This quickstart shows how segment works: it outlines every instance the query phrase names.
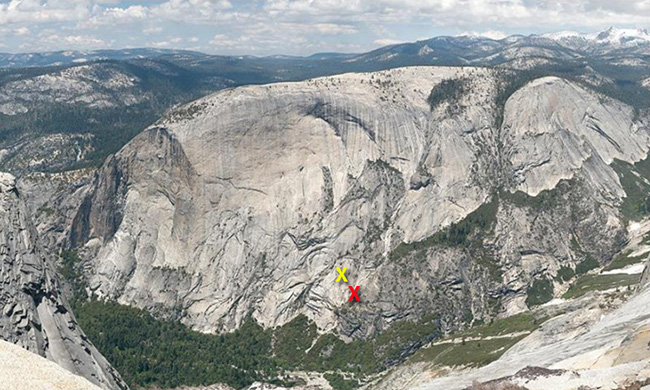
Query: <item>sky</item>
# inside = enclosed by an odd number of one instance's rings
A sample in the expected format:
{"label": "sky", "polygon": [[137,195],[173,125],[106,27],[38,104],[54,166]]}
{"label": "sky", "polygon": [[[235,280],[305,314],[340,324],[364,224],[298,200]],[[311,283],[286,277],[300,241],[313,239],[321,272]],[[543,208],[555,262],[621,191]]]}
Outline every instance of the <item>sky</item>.
{"label": "sky", "polygon": [[420,40],[441,35],[481,35],[497,39],[512,34],[542,33],[569,30],[591,33],[613,26],[624,28],[650,28],[650,0],[560,0],[552,1],[530,0],[203,0],[120,1],[116,0],[0,0],[0,52],[37,52],[41,51],[147,47],[197,50],[212,54],[242,55],[269,55],[273,54],[306,55],[322,52],[363,52],[389,44]]}

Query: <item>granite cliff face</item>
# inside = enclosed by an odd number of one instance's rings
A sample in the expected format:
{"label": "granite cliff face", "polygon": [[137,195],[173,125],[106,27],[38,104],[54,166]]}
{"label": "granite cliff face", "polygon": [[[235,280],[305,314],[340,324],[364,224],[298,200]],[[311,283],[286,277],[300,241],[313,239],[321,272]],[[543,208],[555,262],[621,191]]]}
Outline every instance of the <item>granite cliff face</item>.
{"label": "granite cliff face", "polygon": [[[27,209],[15,185],[15,179],[11,174],[0,173],[0,262],[2,283],[0,287],[0,305],[2,309],[0,316],[0,338],[43,356],[71,372],[84,377],[94,384],[107,389],[115,389],[126,388],[119,375],[108,363],[86,338],[82,330],[78,327],[70,308],[60,295],[59,286],[54,272],[51,258],[41,247]],[[4,369],[2,375],[9,373]]]}
{"label": "granite cliff face", "polygon": [[[95,294],[171,316],[201,331],[218,332],[236,328],[249,314],[266,327],[282,324],[303,312],[325,331],[337,329],[344,337],[366,337],[400,319],[419,320],[434,312],[445,331],[504,313],[526,311],[528,290],[534,280],[552,281],[562,266],[572,267],[590,257],[604,264],[625,243],[625,229],[618,207],[626,195],[611,164],[614,159],[632,162],[645,158],[650,141],[647,127],[634,119],[631,108],[562,79],[549,77],[532,81],[513,94],[502,107],[498,103],[504,80],[499,72],[478,68],[411,67],[366,74],[350,74],[306,81],[225,90],[175,110],[134,139],[102,166],[69,231],[70,244],[80,248],[88,263],[88,285]],[[363,304],[343,308],[349,294],[347,287],[336,283],[335,266],[347,266],[350,285],[360,285]],[[437,100],[434,87],[448,85],[455,82],[454,92]]]}

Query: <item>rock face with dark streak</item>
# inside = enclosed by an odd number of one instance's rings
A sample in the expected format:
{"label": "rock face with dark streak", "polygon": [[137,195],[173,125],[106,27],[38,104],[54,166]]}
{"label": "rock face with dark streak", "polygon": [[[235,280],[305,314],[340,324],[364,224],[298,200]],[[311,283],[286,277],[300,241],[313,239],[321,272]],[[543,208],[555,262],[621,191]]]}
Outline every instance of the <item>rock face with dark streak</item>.
{"label": "rock face with dark streak", "polygon": [[[646,126],[634,121],[631,108],[566,81],[551,77],[535,80],[511,95],[503,109],[503,126],[496,127],[499,82],[494,71],[477,68],[412,67],[367,74],[350,74],[300,82],[238,88],[219,92],[178,109],[142,133],[104,164],[75,220],[71,237],[88,261],[88,279],[93,293],[175,317],[201,331],[226,331],[237,327],[249,314],[266,327],[282,324],[302,313],[315,320],[322,331],[336,329],[346,337],[366,337],[400,319],[416,320],[433,313],[447,330],[504,312],[515,313],[525,310],[528,288],[536,278],[553,282],[561,266],[575,267],[588,254],[604,263],[624,242],[625,230],[618,207],[625,194],[611,163],[615,159],[633,162],[646,157],[650,140]],[[466,84],[461,93],[430,106],[426,100],[432,88],[448,78]],[[350,284],[360,286],[361,305],[346,306],[349,290],[336,280],[335,266],[347,266]],[[459,223],[452,235],[434,236],[450,224]]]}
{"label": "rock face with dark streak", "polygon": [[0,282],[0,306],[3,310],[0,314],[0,339],[8,341],[47,358],[73,373],[84,377],[93,383],[105,389],[119,389],[127,387],[118,374],[88,340],[78,325],[66,302],[59,294],[59,287],[53,268],[52,258],[41,247],[26,207],[15,185],[15,179],[11,174],[0,173]]}

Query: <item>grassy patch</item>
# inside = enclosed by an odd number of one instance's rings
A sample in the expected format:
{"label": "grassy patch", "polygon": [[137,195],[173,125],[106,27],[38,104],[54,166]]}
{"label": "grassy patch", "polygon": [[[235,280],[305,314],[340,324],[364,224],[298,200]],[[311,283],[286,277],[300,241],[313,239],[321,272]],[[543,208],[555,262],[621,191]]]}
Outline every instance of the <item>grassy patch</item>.
{"label": "grassy patch", "polygon": [[454,336],[455,338],[462,337],[486,337],[507,335],[507,334],[532,331],[538,327],[543,321],[537,320],[533,314],[529,313],[522,313],[512,316],[495,320],[491,323],[475,327],[467,330]]}
{"label": "grassy patch", "polygon": [[[470,366],[477,367],[485,365],[497,359],[506,351],[529,333],[538,328],[546,319],[537,319],[532,313],[522,313],[517,315],[492,321],[491,323],[482,325],[451,335],[442,342],[419,350],[413,355],[412,360],[417,362],[424,361],[444,366]],[[474,340],[478,338],[493,338],[489,340]],[[526,332],[512,337],[507,336]],[[464,340],[454,342],[451,340]]]}
{"label": "grassy patch", "polygon": [[433,87],[427,99],[431,111],[432,111],[443,103],[448,103],[447,112],[449,115],[456,114],[460,111],[461,107],[458,106],[458,102],[463,95],[469,90],[469,79],[465,78],[460,78],[458,79],[447,79],[438,84]]}
{"label": "grassy patch", "polygon": [[520,336],[511,338],[498,338],[489,340],[471,341],[456,343],[446,343],[434,345],[420,350],[413,357],[413,361],[422,361],[431,362],[443,366],[467,366],[478,367],[486,365],[496,360],[500,357],[510,348],[519,341],[525,337],[525,334]]}
{"label": "grassy patch", "polygon": [[577,279],[562,297],[566,299],[577,298],[591,291],[600,291],[607,290],[618,287],[625,287],[637,284],[640,279],[640,275],[615,274],[613,275],[585,275]]}
{"label": "grassy patch", "polygon": [[553,297],[553,284],[551,280],[547,279],[536,279],[533,283],[527,290],[527,295],[526,304],[530,307],[541,305],[550,301]]}
{"label": "grassy patch", "polygon": [[619,269],[624,268],[627,266],[643,262],[646,258],[648,254],[644,254],[639,256],[630,256],[630,252],[626,253],[622,253],[615,257],[613,261],[604,269],[605,271]]}
{"label": "grassy patch", "polygon": [[566,266],[562,266],[558,271],[556,279],[560,282],[566,282],[572,279],[575,275],[575,271],[570,267]]}
{"label": "grassy patch", "polygon": [[356,389],[359,385],[358,380],[352,379],[346,379],[342,376],[338,374],[327,373],[323,377],[327,380],[334,390],[351,390]]}
{"label": "grassy patch", "polygon": [[599,267],[600,265],[597,260],[588,254],[587,253],[585,259],[576,266],[576,268],[575,273],[578,275],[582,275],[590,271]]}
{"label": "grassy patch", "polygon": [[617,173],[626,195],[621,206],[621,211],[626,219],[631,220],[638,220],[650,213],[650,186],[649,182],[650,174],[650,157],[633,164],[618,160],[613,160],[611,166]]}

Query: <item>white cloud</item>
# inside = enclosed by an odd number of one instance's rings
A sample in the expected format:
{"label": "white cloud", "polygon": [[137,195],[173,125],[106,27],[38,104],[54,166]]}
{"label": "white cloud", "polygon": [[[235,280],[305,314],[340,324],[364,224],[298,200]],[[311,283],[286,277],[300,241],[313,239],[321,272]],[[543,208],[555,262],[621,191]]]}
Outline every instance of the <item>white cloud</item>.
{"label": "white cloud", "polygon": [[19,36],[25,36],[30,34],[31,32],[28,28],[23,26],[23,27],[16,28],[13,32],[14,32],[14,35]]}
{"label": "white cloud", "polygon": [[[154,45],[172,47],[194,47],[200,41],[206,45],[203,49],[211,52],[261,54],[283,53],[288,54],[308,54],[314,51],[343,50],[363,51],[377,46],[416,40],[422,36],[469,34],[498,39],[509,33],[537,33],[567,29],[591,33],[609,26],[650,28],[650,0],[556,0],[552,1],[538,0],[273,0],[251,1],[213,0],[171,0],[130,2],[115,0],[0,0],[0,27],[5,38],[2,42],[12,50],[63,49],[62,45],[90,45],[95,48],[101,42],[114,47]],[[79,40],[41,41],[37,39],[46,29],[61,37],[86,37]]]}
{"label": "white cloud", "polygon": [[158,19],[189,23],[212,24],[220,20],[229,19],[235,15],[225,12],[234,6],[227,0],[169,0],[158,5],[150,7],[152,17]]}
{"label": "white cloud", "polygon": [[157,48],[167,48],[171,46],[171,42],[169,41],[159,41],[157,42],[153,42],[149,43],[149,46]]}
{"label": "white cloud", "polygon": [[242,46],[247,44],[250,42],[250,38],[245,36],[240,37],[236,38],[232,38],[225,34],[217,34],[209,42],[210,45],[221,48],[233,48],[238,46]]}
{"label": "white cloud", "polygon": [[184,41],[184,39],[179,37],[175,37],[162,41],[152,42],[148,45],[159,48],[164,48],[175,47],[179,44]]}
{"label": "white cloud", "polygon": [[354,34],[358,32],[358,29],[353,26],[344,24],[324,23],[318,23],[313,26],[318,32],[323,34],[332,35]]}
{"label": "white cloud", "polygon": [[105,41],[97,38],[93,36],[85,35],[69,35],[61,37],[63,41],[74,46],[79,47],[102,47],[108,45]]}
{"label": "white cloud", "polygon": [[390,45],[398,44],[406,42],[407,41],[392,39],[385,38],[383,39],[378,39],[373,41],[373,43],[379,45],[383,46]]}
{"label": "white cloud", "polygon": [[94,28],[102,26],[113,26],[139,22],[148,20],[150,17],[150,9],[147,7],[138,5],[124,8],[115,7],[107,8],[94,7],[94,13],[92,17],[79,23],[79,28]]}
{"label": "white cloud", "polygon": [[151,26],[143,29],[142,32],[147,35],[157,34],[162,32],[164,29],[160,26]]}
{"label": "white cloud", "polygon": [[226,34],[217,34],[209,41],[209,45],[210,50],[225,51],[232,54],[249,54],[261,46],[266,48],[272,53],[281,53],[285,50],[287,46],[294,46],[307,47],[311,45],[305,37],[299,35],[287,36],[280,40],[278,39],[276,34],[267,33],[263,28],[258,29],[249,29],[250,33],[246,35],[241,35],[236,37]]}
{"label": "white cloud", "polygon": [[19,23],[42,23],[65,22],[77,21],[82,20],[90,16],[91,12],[90,1],[34,0],[12,0],[6,3],[0,3],[0,25],[5,25]]}
{"label": "white cloud", "polygon": [[76,49],[80,50],[87,49],[98,49],[110,47],[115,43],[109,40],[104,40],[91,35],[61,34],[59,30],[45,29],[36,36],[31,35],[28,41],[24,42],[20,47],[23,51],[46,51],[68,49]]}

